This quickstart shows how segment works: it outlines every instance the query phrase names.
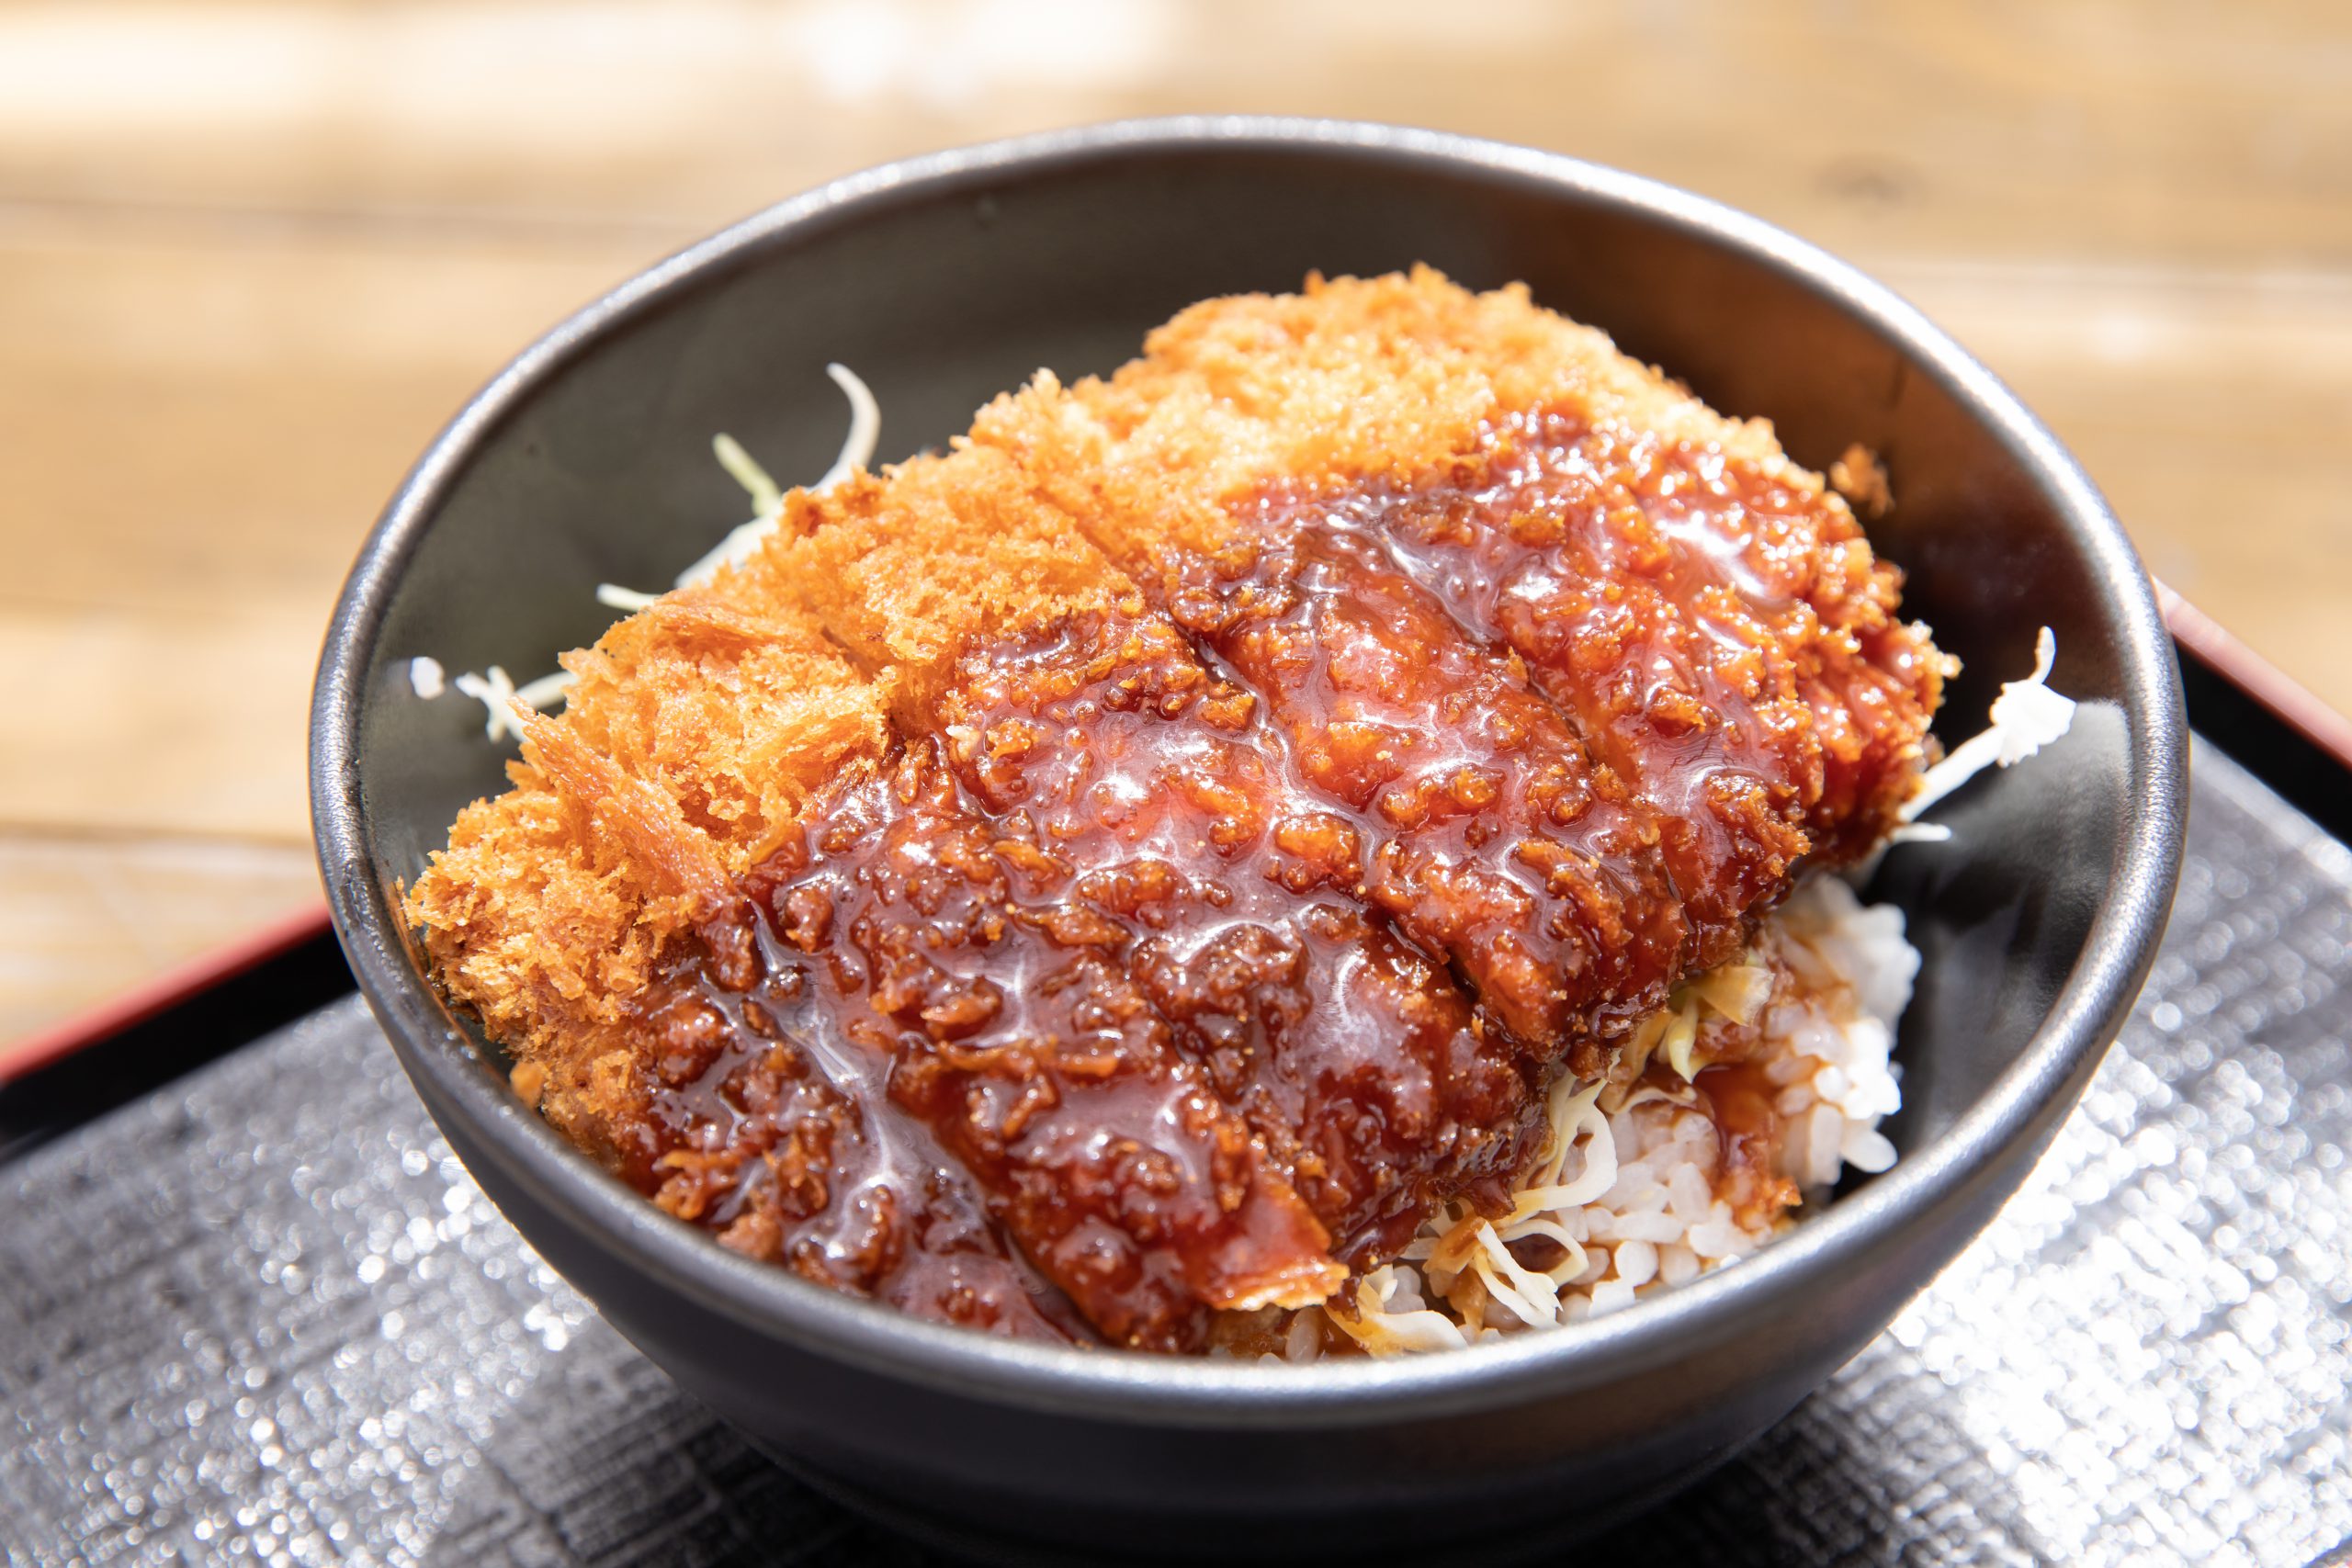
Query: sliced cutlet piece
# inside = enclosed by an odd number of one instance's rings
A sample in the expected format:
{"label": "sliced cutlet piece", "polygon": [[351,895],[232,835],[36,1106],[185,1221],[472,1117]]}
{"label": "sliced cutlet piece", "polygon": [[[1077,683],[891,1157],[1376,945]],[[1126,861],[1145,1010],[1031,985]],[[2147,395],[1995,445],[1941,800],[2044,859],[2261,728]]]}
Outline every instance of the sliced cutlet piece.
{"label": "sliced cutlet piece", "polygon": [[[811,1033],[786,1035],[741,993],[763,975],[737,878],[787,834],[829,780],[878,765],[892,741],[878,698],[808,620],[715,592],[673,594],[564,660],[578,678],[562,716],[530,719],[508,793],[467,807],[405,902],[444,989],[514,1055],[515,1087],[566,1134],[674,1215],[714,1231],[724,1245],[918,1314],[1025,1337],[1062,1339],[1084,1331],[1074,1313],[989,1224],[983,1197],[917,1124],[888,1111],[877,1065]],[[879,1207],[868,1189],[898,1170],[930,1173],[894,1210]]]}
{"label": "sliced cutlet piece", "polygon": [[1424,269],[1408,276],[1310,284],[1304,295],[1207,301],[1153,334],[1145,357],[1111,379],[1075,389],[1113,466],[1133,472],[1159,534],[1198,551],[1227,512],[1323,513],[1375,539],[1476,637],[1516,653],[1590,746],[1654,809],[1689,919],[1692,966],[1720,963],[1745,939],[1747,919],[1782,892],[1799,858],[1852,859],[1883,838],[1928,757],[1927,732],[1951,665],[1918,626],[1896,619],[1900,573],[1873,556],[1847,504],[1782,453],[1766,423],[1727,421],[1588,328],[1532,305],[1521,287],[1474,296]]}
{"label": "sliced cutlet piece", "polygon": [[[514,793],[480,807],[410,899],[452,992],[515,1040],[553,1117],[675,1214],[713,1227],[728,1246],[926,1314],[1022,1334],[1059,1334],[1054,1308],[990,1221],[1109,1337],[1169,1349],[1198,1342],[1211,1309],[1317,1299],[1340,1278],[1320,1227],[1116,967],[1012,910],[988,830],[946,790],[936,762],[888,751],[881,699],[805,615],[758,600],[734,581],[633,616],[585,660],[578,709],[529,722]],[[549,928],[540,886],[571,878],[609,894],[600,923]],[[537,989],[477,983],[484,964],[523,948],[533,983],[559,999],[529,1018]],[[786,657],[793,695],[769,709],[727,702]],[[692,717],[705,703],[736,710],[733,730]],[[840,942],[805,943],[838,912]],[[1022,973],[1009,992],[989,976]]]}
{"label": "sliced cutlet piece", "polygon": [[971,447],[831,497],[796,502],[785,539],[752,569],[780,588],[802,583],[831,629],[902,696],[901,720],[941,735],[958,780],[996,821],[1000,855],[1017,869],[1018,897],[1069,929],[1097,931],[1229,1104],[1238,1107],[1354,1264],[1395,1250],[1438,1201],[1500,1190],[1543,1130],[1531,1071],[1449,977],[1363,901],[1363,832],[1294,765],[1284,732],[1266,723],[1256,699],[1210,666],[1001,451]]}
{"label": "sliced cutlet piece", "polygon": [[1658,851],[1659,827],[1611,773],[1595,767],[1558,711],[1531,689],[1521,667],[1465,637],[1436,600],[1396,569],[1378,544],[1313,512],[1301,516],[1272,506],[1243,520],[1250,531],[1216,557],[1172,560],[1169,604],[1177,623],[1212,647],[1263,697],[1306,775],[1342,808],[1365,842],[1367,896],[1399,925],[1468,976],[1481,999],[1546,1062],[1566,1054],[1579,1076],[1601,1070],[1604,1047],[1657,1008],[1682,967],[1681,906]]}
{"label": "sliced cutlet piece", "polygon": [[[673,1215],[713,1231],[723,1246],[836,1289],[875,1298],[911,1313],[1020,1337],[1062,1339],[1084,1333],[1076,1312],[1009,1243],[991,1218],[1003,1207],[1001,1194],[948,1154],[955,1130],[894,1101],[888,1089],[913,1050],[856,1033],[868,1018],[854,998],[818,992],[794,961],[775,962],[753,901],[666,791],[627,772],[556,719],[527,722],[526,754],[546,783],[614,839],[616,851],[695,912],[691,925],[666,941],[653,973],[629,995],[600,1085],[610,1097],[599,1123],[619,1134],[620,1172]],[[786,826],[779,849],[798,843],[798,822]],[[867,761],[849,775],[874,781],[878,770]],[[805,808],[823,810],[830,789]]]}
{"label": "sliced cutlet piece", "polygon": [[1743,940],[1747,916],[1778,898],[1804,856],[1841,863],[1869,852],[1892,829],[1928,756],[1927,734],[1949,666],[1920,627],[1895,619],[1900,574],[1873,557],[1844,503],[1792,465],[1769,466],[1706,444],[1661,438],[1592,407],[1563,406],[1498,421],[1485,448],[1445,475],[1408,486],[1369,486],[1346,504],[1475,633],[1515,650],[1605,759],[1668,823],[1668,855],[1692,916],[1696,964],[1722,963]]}
{"label": "sliced cutlet piece", "polygon": [[[1399,570],[1381,541],[1327,508],[1291,505],[1283,449],[1262,428],[1236,433],[1253,466],[1187,422],[1236,424],[1219,392],[1156,404],[1082,387],[1068,394],[1043,381],[984,411],[974,435],[1042,474],[1089,535],[1151,587],[1177,625],[1215,652],[1266,705],[1300,771],[1362,842],[1366,896],[1406,932],[1455,966],[1546,1070],[1565,1058],[1580,1076],[1601,1069],[1610,1045],[1657,1008],[1685,968],[1683,909],[1661,854],[1657,816],[1592,759],[1557,708],[1535,691],[1517,659],[1466,636],[1435,596]],[[1344,392],[1323,388],[1318,410],[1326,434],[1351,437]],[[1406,441],[1435,403],[1401,407],[1388,440]],[[1279,355],[1283,339],[1235,355]],[[1366,408],[1376,425],[1387,400]]]}
{"label": "sliced cutlet piece", "polygon": [[1238,1116],[1218,1100],[1202,1066],[1179,1052],[1169,1026],[1116,961],[1113,935],[1071,907],[1024,900],[996,829],[972,811],[929,737],[917,739],[884,775],[847,783],[820,800],[793,842],[752,873],[751,889],[781,940],[775,984],[757,996],[787,1028],[811,1013],[887,1060],[888,1100],[925,1126],[989,1196],[991,1213],[1026,1254],[1111,1342],[1160,1350],[1199,1349],[1215,1311],[1305,1305],[1326,1298],[1346,1272],[1328,1256],[1328,1235]]}

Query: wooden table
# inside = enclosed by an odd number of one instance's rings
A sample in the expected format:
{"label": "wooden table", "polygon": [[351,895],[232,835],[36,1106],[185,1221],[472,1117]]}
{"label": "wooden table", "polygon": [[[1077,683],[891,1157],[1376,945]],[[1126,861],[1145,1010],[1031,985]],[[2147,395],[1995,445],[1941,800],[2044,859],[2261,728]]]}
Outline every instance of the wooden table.
{"label": "wooden table", "polygon": [[850,168],[936,146],[1092,118],[1200,109],[1306,112],[1436,125],[1561,150],[1661,177],[1753,210],[1850,257],[1911,297],[2013,383],[2086,460],[2160,574],[2340,708],[2352,708],[2352,520],[2345,476],[2352,387],[2352,10],[2324,2],[2239,7],[2182,0],[1778,5],[1681,0],[1620,11],[1585,4],[1221,1],[499,4],[0,4],[0,659],[10,697],[0,756],[0,1041],[22,1032],[316,895],[303,791],[307,689],[331,599],[359,538],[404,468],[463,397],[534,333],[608,284],[720,222]]}

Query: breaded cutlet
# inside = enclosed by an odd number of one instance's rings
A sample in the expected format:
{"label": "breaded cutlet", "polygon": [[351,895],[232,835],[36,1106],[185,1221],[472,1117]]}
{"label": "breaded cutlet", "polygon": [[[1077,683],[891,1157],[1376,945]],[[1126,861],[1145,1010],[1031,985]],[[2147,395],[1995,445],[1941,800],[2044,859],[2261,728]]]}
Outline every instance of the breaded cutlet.
{"label": "breaded cutlet", "polygon": [[1722,962],[1803,858],[1854,859],[1883,839],[1930,754],[1927,729],[1954,662],[1895,614],[1901,574],[1873,556],[1846,502],[1782,452],[1766,422],[1725,420],[1674,382],[1617,352],[1606,335],[1533,305],[1522,285],[1476,296],[1419,267],[1408,276],[1309,282],[1300,295],[1211,299],[1149,334],[1144,355],[1112,376],[1063,389],[1047,378],[980,412],[973,439],[1017,453],[1106,551],[1170,599],[1222,593],[1249,574],[1260,542],[1318,526],[1368,540],[1474,640],[1516,655],[1590,748],[1659,816],[1699,963]]}
{"label": "breaded cutlet", "polygon": [[907,732],[940,736],[958,781],[1031,863],[1035,898],[1072,904],[1108,927],[1126,968],[1330,1230],[1339,1257],[1360,1259],[1399,1246],[1433,1203],[1499,1185],[1525,1156],[1552,1053],[1511,1039],[1365,895],[1363,826],[1345,820],[1297,767],[1286,736],[1262,723],[1256,700],[1204,662],[1173,625],[1000,449],[971,446],[787,509],[786,536],[763,553],[751,573],[818,616],[889,692]]}
{"label": "breaded cutlet", "polygon": [[879,762],[892,736],[878,696],[808,615],[780,604],[750,600],[741,581],[675,594],[615,625],[594,647],[563,656],[577,679],[562,714],[530,719],[508,793],[467,806],[406,901],[437,978],[518,1059],[517,1085],[574,1139],[619,1163],[643,1105],[644,1042],[633,1009],[665,950],[709,916],[709,902],[775,848],[816,790],[843,773]]}
{"label": "breaded cutlet", "polygon": [[[450,986],[519,1048],[549,1115],[679,1216],[709,1223],[728,1244],[820,1280],[934,1314],[1031,1331],[1038,1312],[971,1233],[981,1207],[1037,1269],[1114,1342],[1182,1349],[1204,1337],[1210,1310],[1319,1301],[1344,1275],[1327,1257],[1328,1235],[1116,962],[1015,897],[1020,865],[992,852],[997,830],[959,798],[931,742],[876,747],[888,683],[868,683],[799,609],[746,595],[757,572],[724,580],[717,593],[656,604],[574,662],[587,699],[560,718],[530,720],[517,791],[476,808],[411,897]],[[769,709],[730,733],[698,709],[732,693],[763,690],[743,652],[789,643],[802,724],[832,743],[775,766]],[[594,877],[606,925],[548,931],[554,897],[517,909],[516,826],[547,827],[550,795],[572,839],[547,893]],[[579,937],[606,943],[634,898],[609,986],[576,984]],[[911,467],[910,493],[922,486],[933,458]]]}
{"label": "breaded cutlet", "polygon": [[[533,720],[509,795],[469,807],[408,901],[442,985],[518,1056],[517,1080],[570,1134],[730,1245],[921,1313],[1026,1333],[1070,1321],[1020,1265],[1035,1265],[1109,1337],[1175,1349],[1199,1344],[1207,1308],[1310,1300],[1393,1252],[1439,1201],[1497,1203],[1540,1139],[1542,1092],[1563,1068],[1589,1076],[1678,979],[1730,955],[1804,861],[1867,849],[1911,787],[1947,661],[1894,615],[1897,582],[1821,480],[1785,457],[1763,423],[1730,422],[1515,288],[1476,296],[1420,271],[1193,307],[1116,376],[1065,388],[1048,375],[986,407],[951,450],[788,500],[776,534],[710,590],[668,596],[565,663],[582,677],[562,716]],[[1091,1059],[1116,1080],[1176,1086],[1214,1156],[1216,1202],[1180,1196],[1193,1157],[1139,1131],[1133,1161],[1071,1165]],[[913,1117],[949,1193],[923,1224],[865,1213],[855,1246],[822,1227],[877,1167],[825,1149],[884,1138],[891,1115]],[[1086,1013],[1050,1013],[1043,1055],[1012,1033],[988,956],[1009,928],[1045,933],[1018,965],[1031,985],[1069,965],[1124,1022],[1102,1035]],[[958,846],[950,884],[917,873],[930,843]],[[1012,1249],[934,1217],[984,1210]],[[899,1065],[858,1089],[859,1050]],[[1248,1130],[1246,1154],[1215,1128],[1223,1107]],[[841,1092],[805,1105],[811,1071]]]}

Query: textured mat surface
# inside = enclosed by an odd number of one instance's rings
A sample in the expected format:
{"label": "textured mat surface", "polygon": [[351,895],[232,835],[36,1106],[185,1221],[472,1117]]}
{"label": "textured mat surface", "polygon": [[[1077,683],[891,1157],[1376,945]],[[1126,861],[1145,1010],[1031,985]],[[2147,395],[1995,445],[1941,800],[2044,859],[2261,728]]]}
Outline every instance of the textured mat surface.
{"label": "textured mat surface", "polygon": [[[923,1565],[944,1561],[843,1514],[769,1466],[670,1386],[521,1244],[441,1142],[357,1001],[343,1002],[0,1172],[0,1552],[23,1564],[178,1562]],[[1883,1337],[1765,1439],[1682,1499],[1595,1547],[1611,1563],[2312,1562],[2352,1533],[2352,856],[2221,756],[2199,753],[2188,859],[2165,948],[2120,1043],[2042,1166],[1989,1233]]]}

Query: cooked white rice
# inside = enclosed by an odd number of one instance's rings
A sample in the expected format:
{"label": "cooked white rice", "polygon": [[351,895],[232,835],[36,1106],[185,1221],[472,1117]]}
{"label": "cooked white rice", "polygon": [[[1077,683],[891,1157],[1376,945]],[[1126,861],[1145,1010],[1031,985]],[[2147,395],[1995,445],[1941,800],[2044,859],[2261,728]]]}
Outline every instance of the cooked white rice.
{"label": "cooked white rice", "polygon": [[[1559,1326],[1600,1314],[1747,1256],[1790,1222],[1777,1202],[1732,1203],[1722,1190],[1723,1141],[1690,1081],[1711,1066],[1713,1036],[1731,1024],[1755,1023],[1761,1040],[1746,1054],[1749,1075],[1777,1088],[1773,1106],[1786,1128],[1774,1173],[1817,1198],[1849,1167],[1874,1173],[1892,1166],[1895,1151],[1876,1128],[1901,1102],[1891,1042],[1919,964],[1894,906],[1864,907],[1846,882],[1822,874],[1809,879],[1765,921],[1747,960],[1679,988],[1679,1002],[1637,1034],[1609,1079],[1564,1082],[1553,1093],[1549,1143],[1506,1216],[1486,1219],[1463,1203],[1442,1208],[1396,1261],[1363,1276],[1352,1288],[1351,1313],[1308,1309],[1291,1321],[1283,1352],[1292,1359],[1314,1359],[1326,1345],[1325,1325],[1375,1355],[1454,1348],[1506,1334]],[[1510,1243],[1544,1237],[1558,1260],[1541,1271],[1522,1265]]]}

